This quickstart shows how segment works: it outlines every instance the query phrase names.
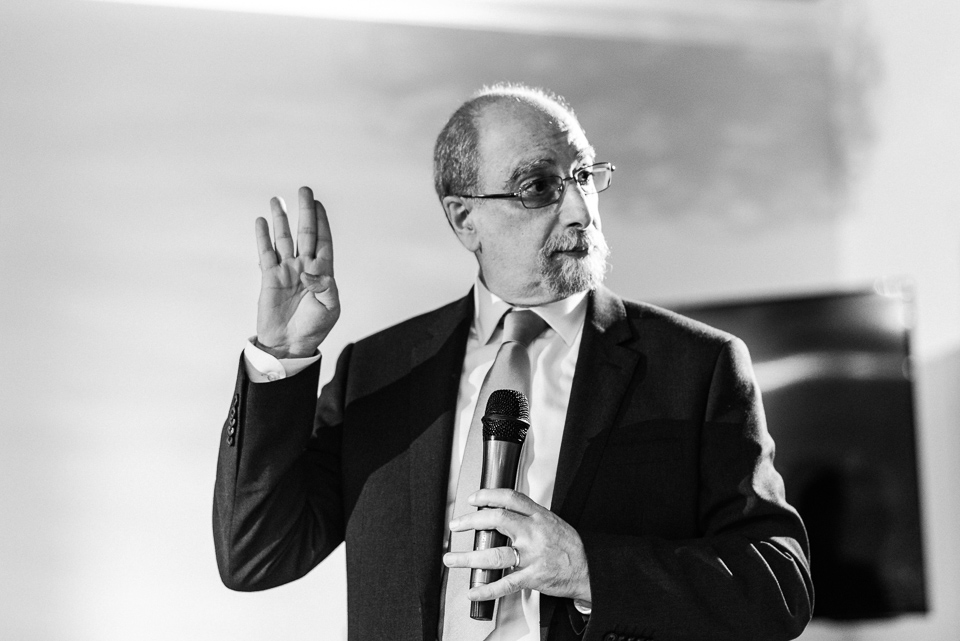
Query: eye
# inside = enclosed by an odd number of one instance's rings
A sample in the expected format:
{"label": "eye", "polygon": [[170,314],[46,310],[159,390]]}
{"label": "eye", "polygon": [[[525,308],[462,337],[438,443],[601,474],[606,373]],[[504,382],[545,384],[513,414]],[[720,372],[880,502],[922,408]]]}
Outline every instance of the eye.
{"label": "eye", "polygon": [[583,186],[587,186],[592,184],[594,180],[594,171],[592,166],[590,167],[586,167],[579,170],[574,174],[575,178],[579,185]]}
{"label": "eye", "polygon": [[531,180],[523,184],[520,189],[523,194],[533,196],[540,196],[555,190],[556,188],[556,178],[552,177],[545,177]]}

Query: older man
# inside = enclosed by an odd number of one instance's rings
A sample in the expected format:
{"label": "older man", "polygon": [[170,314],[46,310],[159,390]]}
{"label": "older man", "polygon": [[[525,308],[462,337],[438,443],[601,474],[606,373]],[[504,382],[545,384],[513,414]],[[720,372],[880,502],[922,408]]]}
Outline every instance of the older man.
{"label": "older man", "polygon": [[[812,599],[805,530],[795,511],[786,503],[746,349],[738,339],[653,306],[624,301],[601,286],[607,252],[600,226],[597,194],[610,184],[612,165],[598,161],[571,109],[557,96],[520,86],[499,86],[481,92],[458,109],[439,136],[435,155],[435,185],[451,229],[480,265],[474,288],[465,298],[351,344],[340,356],[335,375],[316,400],[318,348],[340,314],[331,240],[323,206],[303,187],[296,251],[281,201],[272,200],[275,244],[263,219],[256,224],[262,276],[256,339],[245,350],[221,444],[214,504],[214,532],[221,577],[231,589],[262,590],[301,577],[346,540],[350,639],[786,639],[798,636],[810,618]],[[527,345],[531,426],[521,459],[516,491],[457,487],[475,455],[467,446],[489,372],[511,323],[522,316],[535,326]],[[477,529],[497,529],[508,537],[510,545],[479,552],[457,545],[458,538]],[[502,580],[468,590],[465,568],[505,569]],[[469,618],[470,601],[498,599],[497,614],[489,624]]]}

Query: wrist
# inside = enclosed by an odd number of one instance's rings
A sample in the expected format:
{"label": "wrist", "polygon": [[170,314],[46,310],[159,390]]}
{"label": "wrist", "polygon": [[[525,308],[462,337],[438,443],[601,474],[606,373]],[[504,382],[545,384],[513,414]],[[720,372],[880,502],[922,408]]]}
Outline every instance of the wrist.
{"label": "wrist", "polygon": [[583,541],[578,532],[574,530],[577,541],[576,547],[578,559],[576,577],[577,575],[576,588],[576,592],[573,597],[576,603],[582,604],[583,607],[588,609],[592,607],[592,593],[591,589],[589,565],[585,548]]}
{"label": "wrist", "polygon": [[278,345],[274,346],[265,344],[257,337],[254,341],[254,345],[265,352],[278,359],[307,358],[315,355],[317,351],[317,346],[301,345],[291,345],[293,346]]}
{"label": "wrist", "polygon": [[592,607],[592,594],[589,582],[589,575],[583,577],[578,587],[579,587],[577,594],[573,597],[574,601],[586,608]]}

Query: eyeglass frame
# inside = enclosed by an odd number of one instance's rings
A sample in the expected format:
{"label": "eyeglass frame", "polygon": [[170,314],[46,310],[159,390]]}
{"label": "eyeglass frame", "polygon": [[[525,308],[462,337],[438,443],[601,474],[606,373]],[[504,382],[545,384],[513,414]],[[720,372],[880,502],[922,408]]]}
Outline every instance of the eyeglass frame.
{"label": "eyeglass frame", "polygon": [[[468,194],[456,194],[456,196],[463,198],[492,199],[519,199],[525,209],[540,209],[561,202],[565,194],[567,181],[575,181],[578,187],[584,195],[589,195],[601,193],[610,187],[612,183],[612,175],[616,168],[611,162],[599,162],[578,169],[570,177],[564,177],[556,175],[548,176],[548,178],[558,178],[561,180],[558,198],[551,202],[533,207],[528,207],[523,198],[522,193],[522,189],[511,193],[485,194],[474,195]],[[603,167],[610,170],[610,180],[604,188],[595,191],[587,192],[583,191],[583,187],[577,179],[578,174],[595,167]]]}

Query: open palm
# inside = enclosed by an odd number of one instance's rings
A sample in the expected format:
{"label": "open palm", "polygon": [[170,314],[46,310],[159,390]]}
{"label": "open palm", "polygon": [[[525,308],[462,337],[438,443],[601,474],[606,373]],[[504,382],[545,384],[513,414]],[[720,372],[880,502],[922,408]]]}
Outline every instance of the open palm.
{"label": "open palm", "polygon": [[283,201],[277,198],[271,199],[275,244],[271,242],[267,221],[261,217],[256,220],[256,234],[262,274],[257,323],[257,341],[261,347],[279,357],[296,357],[312,355],[340,317],[339,295],[334,277],[332,238],[325,210],[307,186],[299,189],[299,218],[297,242],[295,247]]}

